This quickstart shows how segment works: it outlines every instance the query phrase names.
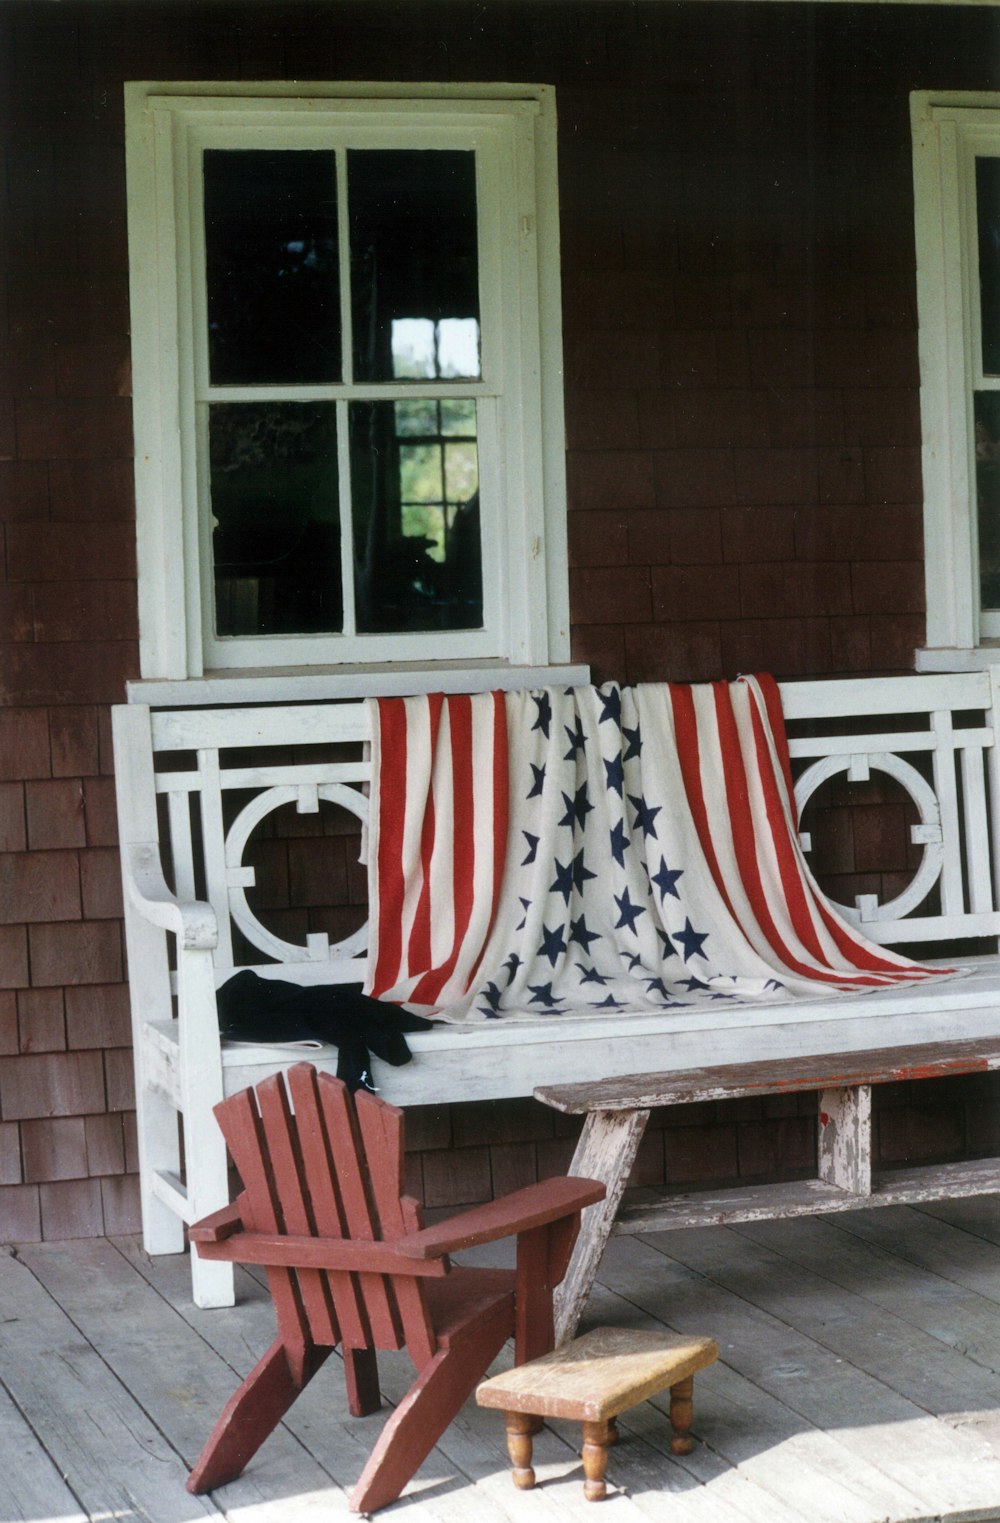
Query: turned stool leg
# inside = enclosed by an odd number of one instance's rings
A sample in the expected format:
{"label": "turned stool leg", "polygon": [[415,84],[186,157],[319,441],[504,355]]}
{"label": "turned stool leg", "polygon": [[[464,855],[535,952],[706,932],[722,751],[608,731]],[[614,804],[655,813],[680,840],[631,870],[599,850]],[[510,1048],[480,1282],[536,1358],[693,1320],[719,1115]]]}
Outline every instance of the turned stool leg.
{"label": "turned stool leg", "polygon": [[690,1376],[670,1387],[670,1419],[674,1432],[669,1445],[674,1454],[686,1454],[692,1451],[693,1443],[690,1433],[693,1412],[692,1408],[693,1376]]}
{"label": "turned stool leg", "polygon": [[588,1501],[602,1500],[606,1495],[606,1476],[610,1438],[608,1421],[584,1421],[583,1426],[583,1437],[582,1456],[585,1479],[584,1494]]}
{"label": "turned stool leg", "polygon": [[542,1427],[541,1419],[531,1414],[508,1411],[504,1413],[508,1451],[512,1466],[512,1478],[517,1489],[532,1489],[535,1484],[535,1474],[532,1463],[533,1434]]}

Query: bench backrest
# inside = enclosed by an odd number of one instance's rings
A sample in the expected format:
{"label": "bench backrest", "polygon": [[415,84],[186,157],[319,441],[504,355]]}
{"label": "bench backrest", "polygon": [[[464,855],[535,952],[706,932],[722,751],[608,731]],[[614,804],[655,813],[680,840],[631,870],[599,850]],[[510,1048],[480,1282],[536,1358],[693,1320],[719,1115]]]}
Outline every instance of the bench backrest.
{"label": "bench backrest", "polygon": [[[280,706],[152,711],[141,704],[124,706],[115,715],[116,755],[123,845],[159,842],[180,899],[208,899],[219,922],[219,943],[214,955],[218,982],[242,965],[306,983],[362,980],[368,927],[360,924],[339,939],[318,931],[290,940],[263,923],[247,898],[256,874],[245,858],[254,834],[275,810],[291,804],[300,815],[316,815],[323,803],[339,805],[364,823],[370,770],[365,754],[368,722],[364,702],[352,700]],[[979,673],[783,683],[782,690],[800,813],[818,787],[861,784],[877,773],[892,779],[914,800],[912,838],[920,860],[909,883],[885,903],[866,892],[844,910],[872,939],[882,943],[933,943],[1000,935],[1000,883],[990,824],[1000,817],[997,681],[993,673]]]}

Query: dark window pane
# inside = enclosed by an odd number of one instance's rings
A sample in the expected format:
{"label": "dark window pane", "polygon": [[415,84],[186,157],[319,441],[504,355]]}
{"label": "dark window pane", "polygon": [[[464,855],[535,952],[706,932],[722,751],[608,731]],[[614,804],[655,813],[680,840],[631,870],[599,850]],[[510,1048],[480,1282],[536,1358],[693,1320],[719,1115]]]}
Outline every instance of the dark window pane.
{"label": "dark window pane", "polygon": [[974,396],[976,474],[980,568],[980,595],[982,609],[1000,609],[1000,392],[980,392]]}
{"label": "dark window pane", "polygon": [[356,381],[447,378],[476,379],[481,373],[480,353],[475,163],[474,152],[421,150],[377,151],[352,150],[348,154],[348,173],[354,364]]}
{"label": "dark window pane", "polygon": [[350,447],[354,534],[357,625],[360,632],[423,631],[482,628],[482,581],[475,401],[465,401],[463,437],[447,427],[455,415],[442,416],[449,403],[422,398],[414,402],[356,403],[350,407]]}
{"label": "dark window pane", "polygon": [[216,634],[221,635],[339,633],[343,624],[335,408],[327,403],[217,404],[210,409],[210,465],[215,573]]}
{"label": "dark window pane", "polygon": [[976,172],[983,372],[987,375],[1000,375],[1000,158],[981,158],[976,159]]}
{"label": "dark window pane", "polygon": [[341,379],[335,155],[328,151],[206,150],[204,170],[210,380],[215,384],[312,383]]}

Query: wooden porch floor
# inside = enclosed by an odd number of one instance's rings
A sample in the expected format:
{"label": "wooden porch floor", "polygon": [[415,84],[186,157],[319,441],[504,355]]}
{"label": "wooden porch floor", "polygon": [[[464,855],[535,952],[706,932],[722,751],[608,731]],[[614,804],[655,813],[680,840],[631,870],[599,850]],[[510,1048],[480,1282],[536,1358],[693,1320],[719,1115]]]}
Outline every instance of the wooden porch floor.
{"label": "wooden porch floor", "polygon": [[[918,1520],[1000,1519],[1000,1199],[995,1197],[922,1208],[891,1207],[833,1217],[615,1239],[608,1250],[586,1320],[709,1332],[720,1342],[721,1361],[695,1379],[695,1451],[683,1460],[669,1456],[662,1404],[641,1406],[622,1420],[623,1442],[611,1455],[608,1516],[612,1523],[802,1523],[914,1523]],[[198,1312],[190,1305],[185,1259],[146,1260],[134,1239],[25,1246],[0,1254],[0,1523],[105,1523],[136,1519],[167,1523],[223,1517],[237,1523],[317,1523],[347,1514],[347,1498],[382,1418],[347,1418],[339,1372],[327,1366],[239,1481],[204,1499],[185,1493],[184,1477],[219,1409],[272,1334],[271,1307],[255,1280],[242,1277],[243,1302],[233,1311]],[[419,1523],[594,1523],[593,1506],[583,1501],[574,1425],[557,1424],[536,1440],[537,1490],[518,1494],[509,1480],[500,1416],[469,1403],[397,1505],[380,1515]],[[406,1356],[382,1356],[383,1391],[397,1401],[409,1384]]]}

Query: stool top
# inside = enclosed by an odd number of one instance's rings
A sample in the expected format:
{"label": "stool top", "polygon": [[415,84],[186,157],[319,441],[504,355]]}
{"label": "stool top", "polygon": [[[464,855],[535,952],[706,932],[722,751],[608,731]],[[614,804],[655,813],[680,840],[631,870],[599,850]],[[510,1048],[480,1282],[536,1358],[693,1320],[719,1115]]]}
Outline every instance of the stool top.
{"label": "stool top", "polygon": [[510,1411],[591,1421],[608,1419],[688,1377],[718,1358],[718,1346],[711,1337],[615,1327],[599,1327],[550,1353],[480,1383],[475,1396],[479,1405]]}

